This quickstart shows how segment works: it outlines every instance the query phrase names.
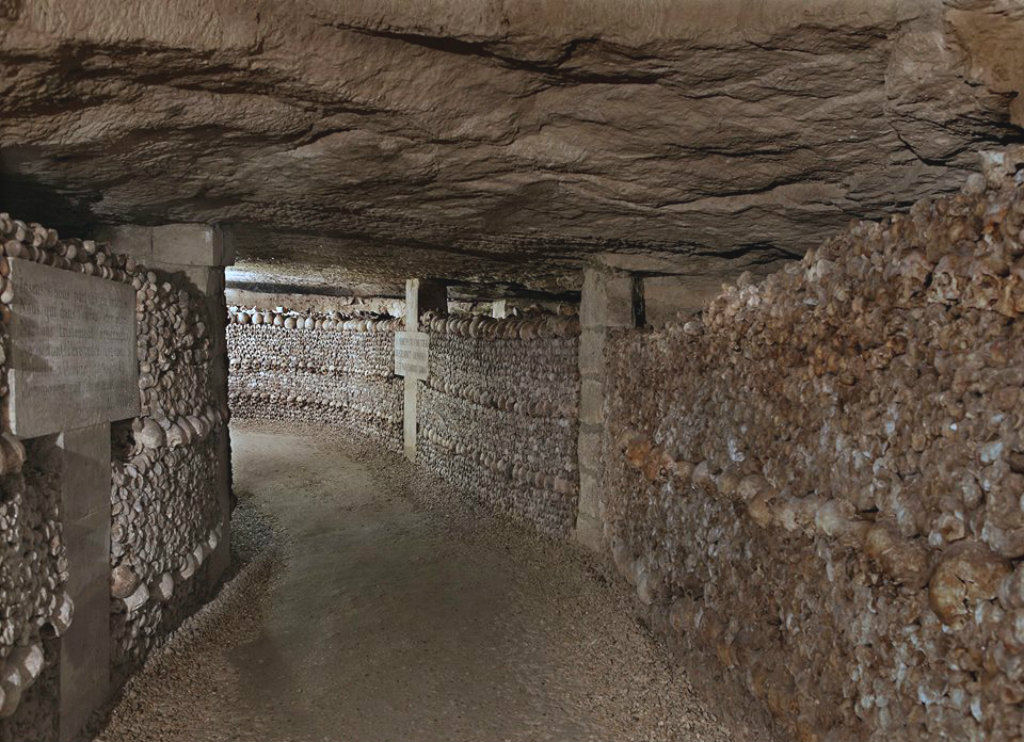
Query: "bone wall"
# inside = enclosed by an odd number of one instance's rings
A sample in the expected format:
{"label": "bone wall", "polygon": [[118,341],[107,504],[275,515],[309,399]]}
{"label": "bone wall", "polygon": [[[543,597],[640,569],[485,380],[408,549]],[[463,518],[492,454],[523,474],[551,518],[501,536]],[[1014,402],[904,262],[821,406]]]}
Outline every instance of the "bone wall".
{"label": "bone wall", "polygon": [[402,450],[403,396],[402,379],[394,375],[394,332],[402,327],[401,320],[342,318],[337,313],[299,316],[291,313],[264,311],[232,312],[227,337],[230,362],[229,397],[233,414],[240,419],[287,420],[322,423],[379,441],[392,450]]}
{"label": "bone wall", "polygon": [[616,331],[609,340],[606,460],[606,530],[615,562],[639,594],[687,643],[710,650],[801,739],[1021,739],[1024,732],[1024,398],[1024,190],[1019,186],[988,189],[973,180],[962,195],[916,204],[908,215],[858,225],[759,285],[745,279],[715,299],[700,318],[659,331]]}
{"label": "bone wall", "polygon": [[[203,567],[219,535],[223,482],[217,475],[227,410],[218,401],[223,395],[209,373],[215,362],[210,346],[211,322],[205,298],[181,276],[148,271],[129,256],[114,254],[108,245],[87,240],[61,239],[54,230],[0,216],[3,254],[133,285],[137,298],[137,348],[141,417],[112,425],[111,628],[113,638],[112,673],[121,680],[210,590]],[[0,739],[56,738],[57,718],[59,636],[73,620],[73,606],[65,591],[69,566],[62,535],[60,500],[62,462],[51,435],[22,443],[10,435],[4,385],[4,424],[0,439],[3,477],[0,481],[0,532],[8,547],[0,564]],[[0,338],[6,351],[8,306],[13,291],[2,263],[0,303]]]}
{"label": "bone wall", "polygon": [[[136,291],[137,349],[141,416],[112,427],[112,487],[111,567],[113,676],[116,683],[123,681],[172,630],[210,595],[223,568],[224,550],[217,547],[225,537],[228,479],[223,472],[228,454],[224,348],[218,341],[225,320],[213,307],[223,307],[223,299],[206,295],[212,269],[194,267],[184,271],[147,270],[138,265],[129,278]],[[204,235],[188,225],[181,228],[183,245],[204,243]],[[150,259],[155,263],[163,257],[156,249]],[[214,294],[222,293],[222,283],[214,282]],[[128,239],[114,242],[131,250]]]}
{"label": "bone wall", "polygon": [[72,618],[73,604],[67,592],[68,569],[60,516],[61,489],[58,470],[54,472],[55,436],[36,439],[25,445],[5,431],[0,438],[4,473],[0,481],[0,528],[4,550],[0,563],[0,728],[0,740],[56,738],[56,680],[59,646],[52,638],[67,629]]}
{"label": "bone wall", "polygon": [[220,436],[224,435],[228,412],[218,403],[216,390],[211,381],[211,319],[202,295],[189,289],[180,277],[152,272],[134,276],[132,283],[137,293],[137,339],[141,416],[114,430],[111,550],[113,613],[114,665],[119,677],[135,669],[150,651],[207,595],[209,587],[204,568],[222,536],[217,469]]}
{"label": "bone wall", "polygon": [[497,510],[554,535],[567,535],[575,522],[579,478],[576,453],[579,384],[578,363],[579,324],[575,317],[497,320],[480,316],[427,319],[423,328],[430,333],[430,379],[421,385],[417,412],[419,427],[416,458],[462,491]]}

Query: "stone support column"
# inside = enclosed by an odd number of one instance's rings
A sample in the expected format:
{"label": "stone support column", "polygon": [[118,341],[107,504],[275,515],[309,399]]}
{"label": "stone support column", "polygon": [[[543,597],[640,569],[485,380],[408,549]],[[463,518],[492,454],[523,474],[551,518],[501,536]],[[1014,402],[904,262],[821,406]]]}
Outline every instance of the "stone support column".
{"label": "stone support column", "polygon": [[630,274],[601,267],[585,268],[580,310],[581,330],[579,349],[580,392],[578,454],[580,481],[580,491],[576,532],[577,540],[595,551],[601,550],[604,543],[603,449],[607,426],[604,416],[605,382],[605,345],[609,330],[634,327],[642,320],[641,283]]}
{"label": "stone support column", "polygon": [[66,633],[61,637],[60,666],[60,690],[58,732],[60,739],[71,739],[80,733],[92,712],[106,702],[110,689],[110,540],[111,516],[110,423],[61,432],[56,440],[62,461],[61,481],[61,508],[69,574],[67,588],[74,605],[74,617]]}
{"label": "stone support column", "polygon": [[[447,288],[442,282],[422,279],[407,279],[406,284],[406,307],[405,332],[419,332],[419,318],[424,312],[431,311],[447,313]],[[403,448],[405,457],[412,461],[416,461],[416,452],[418,428],[417,416],[418,380],[407,376],[404,380]]]}

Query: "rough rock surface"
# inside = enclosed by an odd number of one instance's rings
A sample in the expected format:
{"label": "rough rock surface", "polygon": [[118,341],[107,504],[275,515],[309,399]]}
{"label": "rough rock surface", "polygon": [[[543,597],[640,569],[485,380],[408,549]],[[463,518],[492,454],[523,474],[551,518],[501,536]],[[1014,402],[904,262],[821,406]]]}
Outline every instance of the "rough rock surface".
{"label": "rough rock surface", "polygon": [[715,272],[795,255],[853,217],[873,216],[959,183],[987,144],[1020,138],[1023,10],[1016,0],[725,0],[655,0],[650,2],[502,0],[364,1],[273,0],[1,0],[0,10],[0,169],[5,189],[34,209],[45,195],[50,223],[217,221],[237,223],[242,261],[271,275],[283,259],[308,263],[291,278],[337,282],[327,269],[344,262],[348,277],[391,275],[398,260],[404,273],[502,281],[546,289],[575,288],[577,260],[594,251],[658,253],[678,257],[689,273]]}

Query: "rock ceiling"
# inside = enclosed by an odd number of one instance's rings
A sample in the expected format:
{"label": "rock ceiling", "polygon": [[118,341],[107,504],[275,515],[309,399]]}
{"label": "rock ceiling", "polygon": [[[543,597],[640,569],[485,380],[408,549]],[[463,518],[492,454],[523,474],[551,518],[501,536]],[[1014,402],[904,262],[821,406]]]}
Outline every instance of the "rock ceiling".
{"label": "rock ceiling", "polygon": [[597,253],[619,253],[659,271],[725,275],[797,255],[853,218],[878,216],[933,192],[956,189],[978,165],[978,151],[1021,139],[1024,109],[1024,5],[1014,0],[423,0],[0,0],[0,208],[79,230],[101,223],[221,222],[234,228],[244,280],[314,285],[396,286],[409,274],[553,292],[578,289],[580,262]]}

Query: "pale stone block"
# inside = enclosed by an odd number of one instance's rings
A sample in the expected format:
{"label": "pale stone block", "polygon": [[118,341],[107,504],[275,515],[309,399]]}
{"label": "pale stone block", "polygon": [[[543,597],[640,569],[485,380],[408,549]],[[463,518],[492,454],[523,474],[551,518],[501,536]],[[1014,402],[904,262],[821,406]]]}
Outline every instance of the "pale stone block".
{"label": "pale stone block", "polygon": [[415,463],[416,457],[418,424],[417,419],[417,380],[411,377],[406,377],[404,383],[403,447],[406,458]]}
{"label": "pale stone block", "polygon": [[581,332],[579,343],[579,369],[581,376],[599,376],[604,373],[605,359],[605,349],[607,336],[605,330],[585,329]]}
{"label": "pale stone block", "polygon": [[406,284],[406,305],[405,328],[407,332],[416,332],[419,328],[419,295],[420,279],[407,279]]}
{"label": "pale stone block", "polygon": [[64,431],[58,436],[57,445],[62,452],[61,499],[69,577],[66,589],[75,607],[73,619],[66,633],[61,637],[59,726],[61,739],[72,739],[82,728],[92,712],[106,701],[109,691],[110,646],[109,620],[110,602],[110,432],[109,422],[84,428]]}
{"label": "pale stone block", "polygon": [[605,277],[605,288],[606,304],[604,320],[605,326],[611,328],[630,328],[636,326],[637,306],[636,308],[637,298],[636,285],[633,277],[627,274],[613,274]]}
{"label": "pale stone block", "polygon": [[700,310],[712,299],[721,293],[722,277],[682,276],[657,276],[643,279],[643,292],[646,324],[653,327],[662,327],[668,323],[678,321],[680,313],[689,314]]}
{"label": "pale stone block", "polygon": [[110,243],[114,252],[132,256],[136,261],[146,266],[153,260],[153,229],[149,227],[133,225],[109,225],[98,228],[96,235],[98,241]]}
{"label": "pale stone block", "polygon": [[429,334],[421,332],[404,332],[400,331],[395,333],[394,344],[395,374],[409,378],[427,380],[429,373]]}
{"label": "pale stone block", "polygon": [[153,228],[153,257],[156,261],[179,265],[204,266],[222,266],[224,259],[222,232],[219,228],[203,224],[185,224],[164,225]]}
{"label": "pale stone block", "polygon": [[581,327],[584,332],[589,328],[604,328],[604,308],[605,300],[603,280],[603,271],[589,267],[584,269],[584,279],[581,294],[580,308],[579,312]]}
{"label": "pale stone block", "polygon": [[581,382],[579,409],[579,419],[581,424],[590,424],[599,425],[603,423],[604,417],[604,388],[602,382],[597,379],[584,377]]}
{"label": "pale stone block", "polygon": [[111,443],[108,423],[88,427],[63,431],[57,438],[57,445],[64,455],[64,476],[62,480],[62,515],[66,523],[94,516],[97,512],[109,513],[109,500]]}
{"label": "pale stone block", "polygon": [[220,230],[222,246],[222,266],[229,266],[234,265],[237,255],[237,242],[234,230],[229,227],[217,225],[214,229]]}
{"label": "pale stone block", "polygon": [[634,278],[628,273],[615,272],[599,268],[589,267],[584,270],[584,283],[581,296],[580,319],[582,328],[635,327],[637,294]]}
{"label": "pale stone block", "polygon": [[111,225],[100,227],[97,231],[97,240],[110,243],[114,252],[129,255],[145,267],[165,269],[179,269],[183,266],[221,267],[233,264],[235,259],[235,242],[231,232],[216,225],[187,223],[150,227],[134,225]]}
{"label": "pale stone block", "polygon": [[588,469],[580,469],[579,512],[582,515],[588,515],[592,517],[599,517],[601,510],[600,504],[601,496],[600,482],[594,472]]}
{"label": "pale stone block", "polygon": [[593,551],[598,552],[603,551],[604,541],[603,528],[601,522],[597,519],[581,513],[577,519],[575,535],[577,541]]}
{"label": "pale stone block", "polygon": [[10,329],[11,356],[8,377],[10,391],[9,408],[12,433],[24,439],[136,416],[139,408],[134,289],[125,284],[63,270],[20,259],[9,259],[13,294]]}
{"label": "pale stone block", "polygon": [[581,424],[578,442],[578,453],[580,465],[593,469],[599,468],[603,450],[603,432],[600,425]]}
{"label": "pale stone block", "polygon": [[226,307],[225,295],[225,272],[223,267],[214,267],[209,269],[207,277],[207,281],[204,292],[208,297],[217,297],[220,303]]}
{"label": "pale stone block", "polygon": [[58,722],[59,740],[77,739],[92,713],[106,702],[110,693],[110,632],[109,621],[110,603],[109,588],[105,581],[100,583],[105,589],[75,600],[74,618],[66,633],[61,637],[59,718]]}

